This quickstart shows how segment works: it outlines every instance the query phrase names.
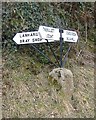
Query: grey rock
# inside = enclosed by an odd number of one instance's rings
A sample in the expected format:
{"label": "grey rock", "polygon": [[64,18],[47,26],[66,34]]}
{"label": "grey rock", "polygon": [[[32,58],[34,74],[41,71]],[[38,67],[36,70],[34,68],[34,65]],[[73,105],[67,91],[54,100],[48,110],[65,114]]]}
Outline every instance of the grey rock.
{"label": "grey rock", "polygon": [[49,74],[49,76],[53,79],[51,80],[56,80],[58,83],[59,84],[62,86],[62,91],[64,92],[65,96],[65,97],[68,101],[68,98],[70,100],[72,96],[74,88],[73,79],[73,75],[71,71],[71,70],[64,68],[55,68],[57,69],[53,69]]}

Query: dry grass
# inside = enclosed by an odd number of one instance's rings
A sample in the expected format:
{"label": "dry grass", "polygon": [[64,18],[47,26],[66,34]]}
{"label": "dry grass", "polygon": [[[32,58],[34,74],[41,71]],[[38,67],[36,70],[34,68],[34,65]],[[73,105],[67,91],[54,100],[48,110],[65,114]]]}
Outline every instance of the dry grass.
{"label": "dry grass", "polygon": [[[60,87],[57,83],[52,83],[49,78],[48,80],[48,75],[49,71],[51,71],[50,65],[41,67],[43,66],[39,63],[39,67],[35,65],[30,67],[30,63],[26,61],[30,59],[27,55],[24,56],[19,58],[20,65],[21,66],[16,68],[12,69],[8,66],[8,60],[4,61],[5,65],[4,64],[3,77],[3,93],[2,91],[3,97],[3,106],[2,104],[3,117],[8,118],[18,117],[21,118],[31,118],[35,117],[46,118],[54,117],[59,118],[67,118],[78,117],[76,118],[85,117],[94,117],[94,67],[92,59],[90,64],[90,59],[84,58],[85,62],[84,65],[73,64],[70,69],[71,69],[74,75],[74,91],[73,95],[72,100],[71,102],[65,100],[66,97]],[[89,53],[88,57],[90,57],[92,53]]]}

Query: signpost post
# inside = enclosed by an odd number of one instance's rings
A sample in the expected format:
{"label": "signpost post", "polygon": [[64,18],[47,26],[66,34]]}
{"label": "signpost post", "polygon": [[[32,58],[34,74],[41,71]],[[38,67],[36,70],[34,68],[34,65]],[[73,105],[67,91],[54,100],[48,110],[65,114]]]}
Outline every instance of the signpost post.
{"label": "signpost post", "polygon": [[[77,42],[78,38],[78,36],[76,32],[74,31],[66,30],[62,30],[58,28],[49,27],[45,26],[40,26],[38,31],[28,32],[17,33],[14,37],[13,39],[16,43],[20,45],[21,44],[32,44],[32,47],[36,50],[41,54],[47,58],[48,60],[48,61],[52,62],[56,67],[57,65],[49,59],[47,55],[46,55],[41,51],[37,48],[36,47],[33,43],[42,43],[47,42],[48,44],[49,45],[49,42],[60,41],[60,62],[59,67],[64,67],[62,66],[66,63],[65,62],[64,60],[64,64],[62,60],[63,50],[63,41],[68,42]],[[52,48],[49,46],[51,50],[54,56],[57,61],[58,62],[57,58]],[[67,52],[67,56],[70,49],[70,46]]]}
{"label": "signpost post", "polygon": [[63,30],[60,29],[59,31],[60,33],[60,67],[63,67],[62,64],[63,66],[62,59],[63,47],[63,40],[62,36]]}
{"label": "signpost post", "polygon": [[[44,39],[48,39],[48,41],[52,39],[54,39],[56,41],[60,41],[60,67],[64,67],[62,66],[64,65],[62,60],[63,46],[63,41],[68,42],[77,42],[78,38],[78,36],[76,32],[74,31],[66,30],[62,30],[58,28],[54,28],[45,26],[40,26],[38,31],[39,31],[42,38]],[[70,49],[69,48],[67,52],[69,52]],[[65,61],[64,62],[65,64]]]}

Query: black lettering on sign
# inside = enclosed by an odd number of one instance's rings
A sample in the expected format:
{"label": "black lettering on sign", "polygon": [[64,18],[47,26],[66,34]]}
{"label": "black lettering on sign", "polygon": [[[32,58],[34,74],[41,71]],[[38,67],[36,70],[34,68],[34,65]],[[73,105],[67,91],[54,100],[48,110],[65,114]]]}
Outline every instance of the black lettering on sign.
{"label": "black lettering on sign", "polygon": [[76,41],[72,38],[68,38],[67,36],[67,40],[69,40]]}
{"label": "black lettering on sign", "polygon": [[47,38],[52,38],[53,36],[54,35],[47,34]]}
{"label": "black lettering on sign", "polygon": [[68,35],[76,36],[76,33],[72,32],[66,32],[67,36]]}
{"label": "black lettering on sign", "polygon": [[38,33],[32,33],[31,36],[38,36]]}
{"label": "black lettering on sign", "polygon": [[24,37],[29,37],[31,35],[29,34],[24,34]]}
{"label": "black lettering on sign", "polygon": [[43,27],[43,29],[44,31],[53,33],[54,29],[53,28],[49,28]]}
{"label": "black lettering on sign", "polygon": [[30,39],[26,39],[25,42],[29,42]]}
{"label": "black lettering on sign", "polygon": [[25,37],[38,36],[38,33],[32,32],[34,33],[28,33],[20,34],[20,38]]}
{"label": "black lettering on sign", "polygon": [[41,41],[43,40],[39,38],[34,38],[33,37],[32,42]]}
{"label": "black lettering on sign", "polygon": [[28,37],[30,35],[28,34],[23,34],[22,37]]}
{"label": "black lettering on sign", "polygon": [[20,40],[20,43],[22,43],[22,40]]}
{"label": "black lettering on sign", "polygon": [[21,42],[20,43],[24,42],[24,39],[23,39],[19,41]]}
{"label": "black lettering on sign", "polygon": [[22,39],[21,41],[20,39],[20,43],[29,42],[30,39],[25,39],[27,40]]}
{"label": "black lettering on sign", "polygon": [[24,34],[20,34],[20,38],[25,37],[29,37],[31,35],[26,33]]}
{"label": "black lettering on sign", "polygon": [[35,36],[38,36],[38,33],[35,33]]}

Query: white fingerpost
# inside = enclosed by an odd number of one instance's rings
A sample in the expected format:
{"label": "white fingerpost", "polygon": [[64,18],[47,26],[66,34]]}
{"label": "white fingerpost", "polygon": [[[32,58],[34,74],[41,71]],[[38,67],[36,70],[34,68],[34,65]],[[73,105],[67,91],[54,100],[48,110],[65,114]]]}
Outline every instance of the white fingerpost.
{"label": "white fingerpost", "polygon": [[59,29],[57,28],[50,27],[44,26],[40,26],[38,31],[40,32],[41,37],[45,39],[52,40],[52,38],[55,42],[56,40],[59,41],[60,40],[60,36]]}
{"label": "white fingerpost", "polygon": [[77,42],[78,38],[78,36],[76,31],[64,30],[63,29],[62,38],[64,38],[64,41],[69,42]]}

